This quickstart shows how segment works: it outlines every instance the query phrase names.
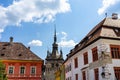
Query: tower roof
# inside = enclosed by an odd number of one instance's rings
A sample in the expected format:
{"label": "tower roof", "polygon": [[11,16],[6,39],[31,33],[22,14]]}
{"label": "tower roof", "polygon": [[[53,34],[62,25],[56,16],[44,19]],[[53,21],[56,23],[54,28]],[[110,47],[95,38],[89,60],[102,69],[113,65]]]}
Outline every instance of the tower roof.
{"label": "tower roof", "polygon": [[57,38],[56,31],[56,27],[55,25],[54,34],[54,41],[52,45],[52,52],[50,54],[50,51],[47,51],[47,55],[46,60],[49,59],[62,59],[63,60],[62,54],[59,54],[58,49]]}

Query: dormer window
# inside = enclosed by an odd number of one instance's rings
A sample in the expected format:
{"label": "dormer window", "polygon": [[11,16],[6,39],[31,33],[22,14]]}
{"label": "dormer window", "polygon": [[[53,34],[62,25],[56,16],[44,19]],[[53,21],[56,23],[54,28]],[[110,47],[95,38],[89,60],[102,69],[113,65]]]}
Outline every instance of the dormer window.
{"label": "dormer window", "polygon": [[93,36],[91,35],[87,38],[89,39]]}
{"label": "dormer window", "polygon": [[4,56],[6,54],[1,54],[1,56]]}
{"label": "dormer window", "polygon": [[120,36],[120,29],[114,29],[114,31],[119,38]]}
{"label": "dormer window", "polygon": [[20,56],[22,56],[22,54],[17,55]]}
{"label": "dormer window", "polygon": [[2,50],[5,50],[7,48],[3,47]]}
{"label": "dormer window", "polygon": [[119,32],[118,29],[114,29],[116,30],[114,31],[118,33]]}

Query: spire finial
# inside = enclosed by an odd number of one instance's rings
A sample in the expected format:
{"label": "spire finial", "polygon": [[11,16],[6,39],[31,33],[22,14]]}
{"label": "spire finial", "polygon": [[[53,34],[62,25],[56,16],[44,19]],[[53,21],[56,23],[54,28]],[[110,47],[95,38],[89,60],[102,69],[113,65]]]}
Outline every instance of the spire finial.
{"label": "spire finial", "polygon": [[107,17],[107,11],[105,14],[105,17]]}
{"label": "spire finial", "polygon": [[57,41],[56,32],[56,24],[54,24],[54,43],[58,42]]}

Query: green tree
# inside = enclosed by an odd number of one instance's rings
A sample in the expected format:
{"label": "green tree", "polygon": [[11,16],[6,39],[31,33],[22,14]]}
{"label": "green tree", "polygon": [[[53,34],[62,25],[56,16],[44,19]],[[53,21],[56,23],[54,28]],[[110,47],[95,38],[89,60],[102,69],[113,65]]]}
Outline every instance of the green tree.
{"label": "green tree", "polygon": [[0,62],[0,80],[7,80],[7,77],[5,71],[5,66],[2,62],[1,60]]}

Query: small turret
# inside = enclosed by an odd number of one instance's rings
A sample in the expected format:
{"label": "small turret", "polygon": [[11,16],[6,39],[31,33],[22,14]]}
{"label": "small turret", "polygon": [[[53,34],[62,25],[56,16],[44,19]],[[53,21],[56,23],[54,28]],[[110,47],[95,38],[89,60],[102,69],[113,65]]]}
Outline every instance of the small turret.
{"label": "small turret", "polygon": [[63,53],[61,48],[60,51],[60,59],[63,59]]}
{"label": "small turret", "polygon": [[48,50],[47,50],[47,57],[48,59],[50,55],[50,51]]}

